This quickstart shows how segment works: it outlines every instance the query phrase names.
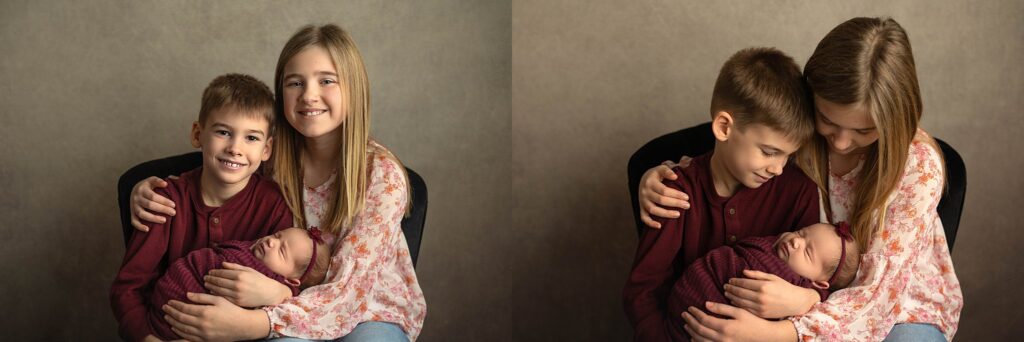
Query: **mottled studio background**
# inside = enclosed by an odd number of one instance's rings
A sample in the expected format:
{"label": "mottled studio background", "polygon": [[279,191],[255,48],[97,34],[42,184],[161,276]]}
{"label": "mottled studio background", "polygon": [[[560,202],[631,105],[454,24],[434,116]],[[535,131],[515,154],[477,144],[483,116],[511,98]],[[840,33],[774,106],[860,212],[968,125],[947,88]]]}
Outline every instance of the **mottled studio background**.
{"label": "mottled studio background", "polygon": [[201,91],[215,75],[240,71],[270,82],[280,47],[297,28],[308,23],[336,23],[351,31],[365,57],[373,89],[373,134],[426,179],[430,194],[428,219],[417,271],[429,305],[422,341],[628,340],[630,331],[621,308],[620,294],[636,243],[626,185],[625,164],[633,150],[655,136],[705,121],[711,88],[721,63],[736,50],[754,45],[779,47],[803,64],[819,40],[834,26],[854,16],[893,16],[909,31],[925,101],[924,128],[957,148],[968,164],[968,196],[953,257],[966,299],[957,340],[1008,340],[1022,337],[1023,305],[1020,241],[1024,240],[1019,206],[1024,200],[1022,147],[1024,78],[1024,5],[1020,1],[962,2],[955,1],[857,2],[782,1],[771,5],[752,1],[355,1],[329,2],[171,1],[4,1],[0,1],[0,279],[0,329],[7,340],[114,340],[118,336],[106,293],[123,255],[114,186],[120,173],[138,162],[190,151],[186,133],[198,110]]}

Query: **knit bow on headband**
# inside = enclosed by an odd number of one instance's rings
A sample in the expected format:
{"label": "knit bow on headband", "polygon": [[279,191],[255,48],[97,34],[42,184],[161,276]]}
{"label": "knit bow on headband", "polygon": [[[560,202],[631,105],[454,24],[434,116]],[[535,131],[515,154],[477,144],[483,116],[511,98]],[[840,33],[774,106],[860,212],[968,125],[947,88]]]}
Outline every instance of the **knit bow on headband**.
{"label": "knit bow on headband", "polygon": [[316,262],[317,256],[317,245],[324,243],[322,236],[322,231],[316,227],[311,228],[306,231],[313,242],[312,255],[306,270],[300,277],[299,280],[304,279],[307,274],[311,271],[314,266]]}
{"label": "knit bow on headband", "polygon": [[828,281],[831,285],[840,271],[845,260],[846,254],[846,242],[854,240],[852,234],[850,230],[851,228],[847,222],[843,221],[836,224],[836,233],[840,236],[841,240],[841,253],[836,269],[833,274]]}

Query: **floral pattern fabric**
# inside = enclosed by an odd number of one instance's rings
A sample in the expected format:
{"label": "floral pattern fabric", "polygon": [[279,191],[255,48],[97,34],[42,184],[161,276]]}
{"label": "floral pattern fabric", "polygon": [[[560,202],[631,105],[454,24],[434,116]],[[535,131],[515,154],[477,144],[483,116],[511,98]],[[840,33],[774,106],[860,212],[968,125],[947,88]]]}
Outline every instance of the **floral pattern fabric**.
{"label": "floral pattern fabric", "polygon": [[[923,129],[918,131],[910,147],[906,168],[899,185],[889,199],[884,222],[885,226],[877,231],[866,252],[862,255],[857,277],[850,287],[833,293],[827,301],[817,304],[806,314],[790,318],[802,340],[882,341],[896,323],[922,323],[933,324],[951,340],[956,331],[963,303],[961,289],[954,271],[943,228],[936,209],[944,188],[943,164],[940,155]],[[831,175],[829,183],[834,222],[847,220],[854,198],[853,191],[859,167],[844,176]]]}
{"label": "floral pattern fabric", "polygon": [[[271,337],[287,336],[309,339],[336,339],[346,335],[359,323],[371,321],[390,322],[399,325],[413,341],[419,336],[426,313],[426,303],[412,264],[408,246],[400,225],[406,211],[408,195],[408,186],[403,168],[385,148],[371,140],[368,146],[370,162],[370,177],[364,208],[339,235],[324,234],[325,240],[332,248],[331,264],[324,283],[304,290],[299,296],[290,298],[281,304],[264,308],[271,321]],[[303,196],[304,208],[308,223],[307,229],[317,226],[322,219],[332,192],[331,184],[336,180],[333,175],[326,183],[315,187],[305,187]]]}

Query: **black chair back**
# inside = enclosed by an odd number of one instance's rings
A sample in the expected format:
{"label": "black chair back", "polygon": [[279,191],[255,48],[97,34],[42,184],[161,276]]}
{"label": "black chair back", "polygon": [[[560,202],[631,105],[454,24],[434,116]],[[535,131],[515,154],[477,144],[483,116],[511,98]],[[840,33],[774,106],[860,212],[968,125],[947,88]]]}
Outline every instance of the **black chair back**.
{"label": "black chair back", "polygon": [[[178,175],[186,171],[194,169],[202,165],[202,157],[201,152],[193,152],[145,162],[128,169],[118,180],[118,198],[124,241],[127,244],[134,230],[130,222],[130,210],[129,203],[131,190],[138,182],[151,176],[164,177],[171,175]],[[414,267],[416,265],[425,223],[427,204],[427,189],[423,178],[412,169],[406,168],[411,189],[412,203],[411,213],[400,222],[407,242]]]}
{"label": "black chair back", "polygon": [[[645,171],[667,160],[678,161],[681,156],[699,156],[713,149],[715,140],[708,122],[699,125],[663,135],[645,144],[632,155],[628,164],[628,177],[631,202],[638,233],[643,231],[646,227],[640,219],[638,199],[638,190],[640,179]],[[960,220],[966,191],[966,169],[962,158],[948,143],[936,138],[945,160],[947,181],[946,187],[937,209],[944,228],[949,249],[952,251]]]}

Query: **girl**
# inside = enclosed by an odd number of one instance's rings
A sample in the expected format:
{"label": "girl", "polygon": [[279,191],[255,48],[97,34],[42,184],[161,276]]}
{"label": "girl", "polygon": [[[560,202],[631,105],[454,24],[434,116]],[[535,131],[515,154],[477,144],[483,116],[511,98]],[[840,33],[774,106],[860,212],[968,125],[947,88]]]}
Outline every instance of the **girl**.
{"label": "girl", "polygon": [[[289,122],[276,129],[269,172],[278,184],[299,225],[308,229],[320,228],[333,253],[330,270],[324,284],[306,289],[299,297],[289,297],[284,286],[246,267],[228,264],[225,269],[211,271],[207,277],[207,289],[214,294],[188,294],[192,304],[175,301],[164,307],[168,321],[179,335],[191,340],[237,340],[287,336],[308,339],[335,339],[343,337],[347,341],[370,337],[392,340],[415,340],[421,330],[426,311],[426,305],[414,271],[400,223],[408,205],[408,186],[403,166],[386,148],[369,138],[370,108],[369,86],[361,55],[347,32],[333,25],[317,27],[306,26],[291,37],[282,50],[275,72],[276,113],[278,122]],[[164,183],[156,177],[137,183],[132,196],[133,223],[159,218],[145,210],[174,214],[167,201],[151,191]],[[262,309],[243,309],[265,305]]]}
{"label": "girl", "polygon": [[[695,340],[769,340],[788,341],[809,339],[863,341],[884,340],[948,340],[955,334],[963,301],[936,208],[942,192],[944,178],[943,161],[934,140],[918,126],[922,106],[911,48],[905,30],[892,19],[854,18],[836,27],[820,42],[803,71],[814,94],[817,136],[800,151],[795,161],[818,184],[823,196],[823,210],[831,222],[849,221],[854,228],[854,236],[863,251],[858,276],[851,287],[834,293],[828,300],[816,305],[811,293],[765,273],[747,272],[748,278],[734,278],[724,287],[732,304],[708,303],[707,310],[727,318],[717,318],[692,307],[683,314],[686,328]],[[674,174],[664,165],[648,170],[640,184],[642,217],[647,225],[657,226],[648,214],[667,217],[678,213],[658,208],[655,204],[685,208],[686,195],[662,186],[661,180]],[[764,319],[791,317],[780,321]]]}

